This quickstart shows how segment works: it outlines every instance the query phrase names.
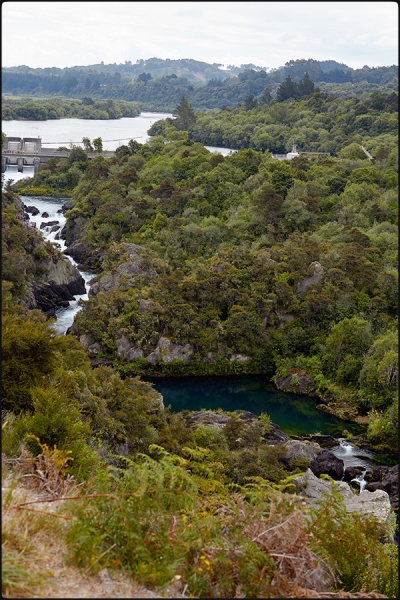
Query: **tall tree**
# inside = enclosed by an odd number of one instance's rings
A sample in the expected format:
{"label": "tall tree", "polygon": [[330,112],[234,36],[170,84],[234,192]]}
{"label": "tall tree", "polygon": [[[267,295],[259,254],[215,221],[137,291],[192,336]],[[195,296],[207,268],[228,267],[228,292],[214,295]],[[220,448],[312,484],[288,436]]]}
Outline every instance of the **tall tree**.
{"label": "tall tree", "polygon": [[194,111],[187,98],[188,97],[183,96],[179,104],[172,113],[176,118],[174,124],[178,129],[182,129],[187,130],[195,123],[196,117]]}
{"label": "tall tree", "polygon": [[314,83],[307,72],[306,72],[302,80],[299,81],[298,85],[299,95],[302,96],[306,96],[312,94],[315,90],[315,85]]}
{"label": "tall tree", "polygon": [[103,149],[103,145],[101,137],[97,137],[99,138],[93,139],[93,145],[97,153],[101,153]]}
{"label": "tall tree", "polygon": [[298,98],[298,87],[296,83],[292,80],[289,75],[282,83],[279,87],[277,91],[277,99],[280,103],[290,98]]}

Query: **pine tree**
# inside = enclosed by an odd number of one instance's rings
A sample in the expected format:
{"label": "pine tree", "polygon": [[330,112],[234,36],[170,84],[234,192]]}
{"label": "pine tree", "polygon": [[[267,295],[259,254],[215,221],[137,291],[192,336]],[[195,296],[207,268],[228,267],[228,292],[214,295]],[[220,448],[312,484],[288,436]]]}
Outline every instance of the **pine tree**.
{"label": "pine tree", "polygon": [[174,124],[178,129],[188,130],[196,121],[196,117],[192,107],[189,102],[187,98],[183,96],[180,103],[174,110],[173,114],[176,118]]}

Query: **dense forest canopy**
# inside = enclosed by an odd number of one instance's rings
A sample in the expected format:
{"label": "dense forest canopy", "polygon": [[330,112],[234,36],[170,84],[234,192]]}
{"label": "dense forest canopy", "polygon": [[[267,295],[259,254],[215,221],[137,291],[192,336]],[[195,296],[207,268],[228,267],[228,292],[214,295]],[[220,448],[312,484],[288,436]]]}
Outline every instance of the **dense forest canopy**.
{"label": "dense forest canopy", "polygon": [[123,64],[80,66],[62,69],[53,67],[34,69],[24,65],[2,69],[2,94],[40,96],[62,95],[67,97],[80,98],[89,95],[98,99],[107,98],[136,102],[142,110],[172,111],[184,94],[194,108],[200,110],[234,106],[243,102],[250,93],[259,98],[267,86],[274,97],[280,84],[288,75],[296,83],[308,73],[312,80],[319,84],[321,90],[340,95],[345,88],[345,95],[361,95],[372,92],[379,87],[380,91],[397,88],[398,67],[394,65],[385,67],[354,69],[335,61],[317,61],[312,59],[292,60],[279,69],[269,70],[248,63],[239,67],[230,66],[225,70],[221,69],[222,65],[205,63],[189,59],[174,60],[153,58],[145,61],[140,59],[135,65],[128,61]]}
{"label": "dense forest canopy", "polygon": [[[297,368],[313,375],[320,395],[331,395],[337,403],[344,399],[354,411],[370,415],[370,435],[383,445],[395,437],[395,397],[394,350],[397,306],[397,129],[386,125],[398,116],[390,94],[376,95],[365,103],[354,99],[329,98],[318,91],[302,101],[293,99],[252,109],[206,115],[193,113],[189,103],[182,101],[176,110],[177,120],[156,122],[149,143],[120,147],[113,159],[84,161],[78,155],[72,164],[66,159],[49,161],[30,181],[20,181],[16,187],[21,193],[72,194],[73,207],[67,214],[67,243],[78,243],[78,260],[99,272],[97,290],[77,316],[72,331],[78,337],[89,336],[102,357],[113,360],[122,373],[217,374],[236,372],[286,374]],[[293,135],[302,132],[306,144],[313,139],[316,152],[334,148],[337,158],[301,155],[291,161],[276,161],[267,150],[243,149],[225,158],[207,151],[201,143],[193,141],[211,125],[223,131],[235,118],[240,126],[237,140],[243,139],[243,131],[252,133],[254,118],[270,128],[289,127],[282,139],[285,146]],[[190,350],[189,360],[154,365],[144,357],[156,351],[161,338]],[[107,284],[112,273],[123,271],[135,255],[141,275],[132,288],[129,277]],[[126,340],[139,359],[127,362],[119,349]],[[361,148],[362,143],[371,149],[372,162]],[[245,355],[243,363],[232,362],[232,356]],[[185,110],[193,125],[184,122]]]}
{"label": "dense forest canopy", "polygon": [[90,96],[86,96],[79,100],[70,100],[58,98],[51,98],[43,100],[29,98],[2,98],[2,120],[36,120],[41,121],[68,118],[99,120],[118,119],[124,117],[135,117],[140,114],[140,110],[138,106],[132,103],[116,102],[110,99],[102,101],[94,101]]}

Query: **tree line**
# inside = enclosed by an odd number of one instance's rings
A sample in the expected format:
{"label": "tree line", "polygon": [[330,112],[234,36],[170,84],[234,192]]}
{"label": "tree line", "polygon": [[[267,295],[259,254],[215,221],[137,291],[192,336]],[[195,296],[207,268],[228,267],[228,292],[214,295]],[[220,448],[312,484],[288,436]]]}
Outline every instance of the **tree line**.
{"label": "tree line", "polygon": [[103,101],[95,101],[90,96],[86,96],[79,100],[70,100],[58,98],[54,98],[46,100],[39,100],[28,98],[2,98],[2,120],[36,120],[41,121],[68,118],[90,119],[99,120],[118,119],[124,117],[135,117],[140,114],[140,110],[138,106],[132,103],[128,103],[116,102],[110,99]]}

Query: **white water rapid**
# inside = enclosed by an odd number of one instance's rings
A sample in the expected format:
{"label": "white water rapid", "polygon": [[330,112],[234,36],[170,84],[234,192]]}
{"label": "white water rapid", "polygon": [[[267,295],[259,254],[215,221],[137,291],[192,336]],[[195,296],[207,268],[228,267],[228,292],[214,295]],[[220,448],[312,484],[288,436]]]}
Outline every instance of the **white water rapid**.
{"label": "white water rapid", "polygon": [[[61,251],[65,251],[66,247],[65,242],[59,236],[60,232],[65,224],[66,220],[61,210],[62,205],[68,200],[67,198],[61,199],[57,198],[41,197],[21,196],[21,199],[26,206],[34,206],[39,210],[39,214],[35,215],[29,214],[30,219],[29,222],[34,223],[45,239],[56,245]],[[94,275],[90,273],[79,271],[85,281],[86,293],[82,295],[75,295],[75,300],[69,302],[69,306],[61,308],[56,310],[56,320],[54,327],[58,334],[63,335],[72,324],[75,316],[80,309],[78,304],[79,300],[88,300],[89,282]],[[49,221],[58,221],[59,228],[55,231],[51,231],[53,227],[49,226],[40,228],[43,222]],[[72,257],[66,255],[73,265],[78,266]],[[43,218],[43,213],[47,213],[49,215]]]}
{"label": "white water rapid", "polygon": [[360,486],[360,492],[362,492],[367,484],[364,478],[367,471],[374,471],[372,470],[381,464],[373,459],[373,455],[370,451],[356,447],[344,438],[339,438],[340,445],[330,449],[335,455],[343,461],[345,471],[347,467],[359,467],[363,468],[363,473],[359,474],[352,480]]}

